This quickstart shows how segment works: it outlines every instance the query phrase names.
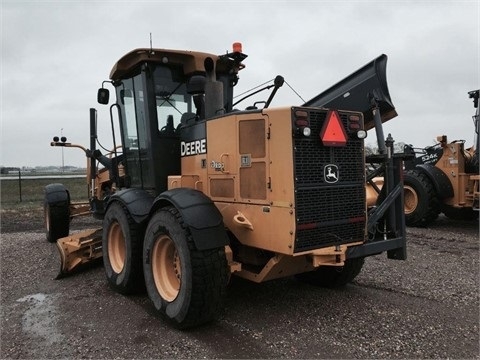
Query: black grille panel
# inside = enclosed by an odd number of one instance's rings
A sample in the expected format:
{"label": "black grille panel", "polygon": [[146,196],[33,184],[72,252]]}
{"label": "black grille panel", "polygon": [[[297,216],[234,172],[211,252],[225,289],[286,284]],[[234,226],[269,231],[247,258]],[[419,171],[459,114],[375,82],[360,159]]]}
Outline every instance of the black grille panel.
{"label": "black grille panel", "polygon": [[[312,132],[310,138],[295,138],[295,174],[297,183],[303,185],[324,183],[324,166],[328,164],[336,164],[339,168],[339,172],[341,176],[340,182],[359,181],[359,175],[363,176],[364,167],[363,156],[363,147],[362,140],[354,139],[349,139],[346,147],[324,147],[319,140],[319,134],[326,117],[326,112],[316,112],[310,114],[310,127]],[[345,128],[347,125],[347,114],[341,113],[341,118]]]}
{"label": "black grille panel", "polygon": [[[310,119],[311,136],[307,138],[298,136],[294,137],[294,148],[297,231],[296,235],[295,252],[298,252],[356,241],[363,240],[365,223],[365,190],[363,141],[351,138],[344,147],[327,147],[322,145],[319,136],[320,131],[326,118],[327,111],[310,111]],[[338,181],[334,183],[327,182],[325,178],[326,165],[335,165],[338,169]],[[347,130],[348,113],[340,113],[343,124]]]}

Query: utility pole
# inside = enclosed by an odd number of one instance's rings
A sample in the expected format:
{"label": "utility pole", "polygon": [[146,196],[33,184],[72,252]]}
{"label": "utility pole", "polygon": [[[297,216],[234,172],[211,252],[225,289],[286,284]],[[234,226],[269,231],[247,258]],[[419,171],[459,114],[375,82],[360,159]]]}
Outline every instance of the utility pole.
{"label": "utility pole", "polygon": [[[64,172],[64,149],[63,147],[61,148],[62,154],[62,175]],[[61,128],[61,138],[63,138],[63,128]]]}

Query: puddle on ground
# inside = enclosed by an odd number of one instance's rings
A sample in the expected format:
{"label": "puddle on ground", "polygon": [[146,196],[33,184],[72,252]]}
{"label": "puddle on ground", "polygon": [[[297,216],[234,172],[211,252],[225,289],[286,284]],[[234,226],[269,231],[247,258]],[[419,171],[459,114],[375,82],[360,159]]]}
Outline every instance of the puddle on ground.
{"label": "puddle on ground", "polygon": [[48,344],[54,344],[62,341],[63,337],[57,328],[57,309],[54,303],[54,295],[48,295],[41,293],[29,295],[16,300],[17,302],[26,303],[28,306],[22,317],[22,328],[25,333],[41,338]]}

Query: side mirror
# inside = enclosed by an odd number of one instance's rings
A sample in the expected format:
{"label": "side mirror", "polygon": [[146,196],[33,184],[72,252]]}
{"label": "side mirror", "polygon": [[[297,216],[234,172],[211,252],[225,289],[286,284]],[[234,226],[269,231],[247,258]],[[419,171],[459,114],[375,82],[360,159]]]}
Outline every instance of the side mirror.
{"label": "side mirror", "polygon": [[103,104],[105,105],[109,103],[109,90],[104,88],[100,88],[98,91],[97,95],[97,99],[98,103]]}

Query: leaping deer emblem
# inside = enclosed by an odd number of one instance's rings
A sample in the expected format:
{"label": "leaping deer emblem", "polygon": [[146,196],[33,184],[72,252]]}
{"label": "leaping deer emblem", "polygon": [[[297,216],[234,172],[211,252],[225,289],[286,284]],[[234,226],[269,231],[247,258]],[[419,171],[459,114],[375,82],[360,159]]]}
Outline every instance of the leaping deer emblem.
{"label": "leaping deer emblem", "polygon": [[324,177],[326,182],[329,183],[334,183],[338,181],[338,168],[337,166],[333,164],[328,164],[330,165],[326,165],[324,169]]}

